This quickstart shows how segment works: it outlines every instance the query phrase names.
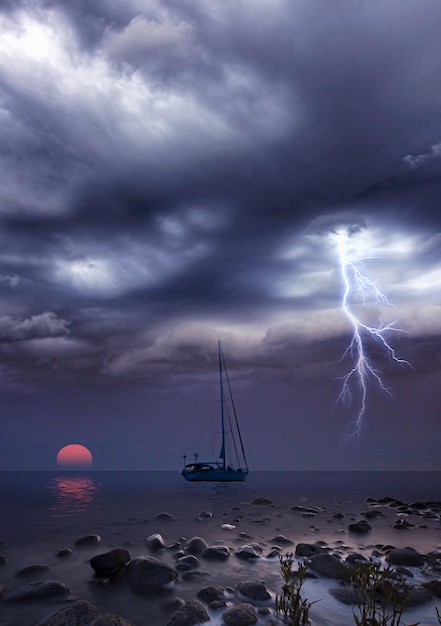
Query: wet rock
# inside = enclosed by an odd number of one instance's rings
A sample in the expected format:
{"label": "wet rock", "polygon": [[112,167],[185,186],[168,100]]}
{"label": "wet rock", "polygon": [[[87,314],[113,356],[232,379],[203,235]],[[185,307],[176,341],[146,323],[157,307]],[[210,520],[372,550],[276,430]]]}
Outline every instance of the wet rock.
{"label": "wet rock", "polygon": [[331,517],[336,519],[340,519],[344,518],[344,514],[341,512],[336,512],[332,514]]}
{"label": "wet rock", "polygon": [[428,582],[422,584],[422,587],[429,591],[432,595],[438,598],[441,598],[441,579],[435,579]]}
{"label": "wet rock", "polygon": [[189,570],[191,571],[184,572],[182,575],[182,580],[187,581],[191,581],[204,578],[210,577],[211,575],[209,572],[196,570]]}
{"label": "wet rock", "polygon": [[205,549],[201,556],[205,559],[210,560],[220,560],[222,561],[227,559],[230,554],[230,549],[226,546],[212,546]]}
{"label": "wet rock", "polygon": [[176,597],[168,601],[161,605],[161,609],[165,611],[170,613],[174,613],[179,609],[184,606],[185,602],[180,598]]}
{"label": "wet rock", "polygon": [[267,554],[266,558],[271,559],[279,558],[280,554],[280,548],[276,547],[273,547],[269,553]]}
{"label": "wet rock", "polygon": [[314,515],[314,517],[317,513],[325,511],[326,510],[322,507],[317,506],[315,507],[307,507],[300,505],[295,505],[291,507],[290,506],[290,510],[295,512],[299,512],[303,514]]}
{"label": "wet rock", "polygon": [[57,557],[64,558],[72,555],[73,551],[69,548],[65,548],[60,550],[57,553]]}
{"label": "wet rock", "polygon": [[272,539],[271,538],[271,542],[273,542],[279,545],[283,546],[292,545],[293,543],[292,541],[287,538],[283,535],[278,535]]}
{"label": "wet rock", "polygon": [[244,540],[249,540],[253,538],[252,535],[249,534],[245,532],[240,532],[238,536],[239,539]]}
{"label": "wet rock", "polygon": [[203,511],[199,513],[197,517],[198,520],[202,520],[211,519],[213,516],[214,515],[210,512]]}
{"label": "wet rock", "polygon": [[198,591],[196,595],[201,600],[207,604],[215,601],[222,600],[225,595],[225,589],[220,585],[211,585],[203,588]]}
{"label": "wet rock", "polygon": [[342,580],[348,580],[348,568],[338,559],[334,556],[326,553],[318,554],[311,556],[308,562],[310,568],[327,578],[332,578]]}
{"label": "wet rock", "polygon": [[271,500],[267,498],[263,497],[256,497],[252,502],[253,505],[266,506],[273,506],[273,504]]}
{"label": "wet rock", "polygon": [[84,600],[79,600],[55,613],[51,616],[39,622],[37,626],[85,626],[92,623],[98,616],[99,612],[96,606],[89,602]]}
{"label": "wet rock", "polygon": [[344,563],[351,566],[361,562],[367,562],[367,558],[363,555],[358,553],[352,553],[347,556]]}
{"label": "wet rock", "polygon": [[348,525],[348,530],[354,533],[361,534],[363,534],[368,533],[371,529],[371,527],[366,520],[362,519],[364,520],[359,520],[355,522]]}
{"label": "wet rock", "polygon": [[389,551],[386,557],[386,561],[391,564],[395,565],[412,566],[418,567],[423,566],[425,562],[423,556],[414,549],[409,547],[403,548],[395,548]]}
{"label": "wet rock", "polygon": [[15,573],[15,576],[21,578],[29,578],[40,574],[48,571],[49,567],[46,565],[31,565],[22,569]]}
{"label": "wet rock", "polygon": [[409,607],[413,607],[421,605],[432,601],[433,597],[432,593],[427,589],[420,585],[416,585],[409,588],[407,599]]}
{"label": "wet rock", "polygon": [[184,544],[183,549],[185,553],[198,556],[202,554],[206,549],[207,551],[208,546],[207,542],[202,538],[198,536],[193,537]]}
{"label": "wet rock", "polygon": [[262,548],[259,544],[253,543],[255,544],[249,544],[241,547],[235,552],[235,556],[243,560],[255,560],[260,559],[263,552]]}
{"label": "wet rock", "polygon": [[68,587],[60,581],[52,580],[30,583],[6,594],[3,600],[5,602],[17,602],[38,600],[56,596],[67,595],[71,592]]}
{"label": "wet rock", "polygon": [[163,538],[161,534],[157,533],[155,533],[145,538],[145,544],[147,548],[151,551],[155,552],[165,548],[165,543]]}
{"label": "wet rock", "polygon": [[353,605],[357,604],[357,599],[355,593],[351,587],[340,587],[334,588],[329,589],[329,593],[336,599],[341,602],[347,605]]}
{"label": "wet rock", "polygon": [[194,626],[211,620],[204,606],[197,600],[188,600],[172,617],[166,626]]}
{"label": "wet rock", "polygon": [[214,600],[208,604],[208,608],[211,610],[218,610],[226,607],[227,605],[226,601],[224,600]]}
{"label": "wet rock", "polygon": [[98,544],[101,540],[100,536],[96,534],[91,534],[80,538],[76,540],[74,545],[79,547],[83,547],[90,546]]}
{"label": "wet rock", "polygon": [[232,607],[226,611],[222,616],[223,622],[228,626],[248,626],[257,623],[258,617],[252,605],[248,603],[244,603]]}
{"label": "wet rock", "polygon": [[252,601],[268,601],[271,597],[266,588],[264,583],[259,581],[249,580],[251,581],[243,581],[239,583],[236,587],[236,592],[248,599]]}
{"label": "wet rock", "polygon": [[160,512],[155,515],[155,519],[160,520],[164,520],[171,521],[175,519],[175,517],[171,514],[167,512]]}
{"label": "wet rock", "polygon": [[312,544],[308,543],[298,543],[295,550],[295,555],[299,557],[310,557],[316,554],[321,554],[325,552],[325,551],[319,544],[315,543]]}
{"label": "wet rock", "polygon": [[134,590],[142,592],[143,591],[148,592],[155,589],[159,589],[176,580],[178,573],[175,569],[168,565],[153,557],[145,556],[141,556],[132,560],[129,564],[126,570],[126,575],[128,583]]}
{"label": "wet rock", "polygon": [[121,617],[113,614],[105,614],[100,616],[94,620],[90,626],[133,626],[132,622],[129,622]]}
{"label": "wet rock", "polygon": [[415,525],[406,519],[404,518],[400,518],[394,522],[393,527],[394,529],[403,530],[407,530],[415,527]]}
{"label": "wet rock", "polygon": [[125,569],[131,558],[129,552],[123,549],[115,549],[105,553],[94,556],[90,561],[90,564],[93,570],[100,576],[112,576]]}
{"label": "wet rock", "polygon": [[187,555],[178,559],[176,566],[176,570],[183,572],[184,571],[188,571],[192,569],[198,568],[200,565],[199,561],[197,557],[193,555]]}

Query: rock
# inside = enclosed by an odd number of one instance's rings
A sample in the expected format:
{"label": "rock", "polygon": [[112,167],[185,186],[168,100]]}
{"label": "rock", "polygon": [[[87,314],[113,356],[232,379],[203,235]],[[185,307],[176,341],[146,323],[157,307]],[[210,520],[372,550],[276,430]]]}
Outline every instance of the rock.
{"label": "rock", "polygon": [[171,521],[175,519],[173,515],[169,513],[165,512],[160,512],[155,515],[155,519],[160,520],[166,520]]}
{"label": "rock", "polygon": [[348,530],[355,533],[360,534],[364,534],[370,531],[371,527],[366,520],[362,519],[348,525]]}
{"label": "rock", "polygon": [[348,568],[338,559],[334,556],[326,553],[318,554],[311,556],[308,563],[309,563],[310,568],[319,573],[324,577],[342,580],[347,580],[348,576]]}
{"label": "rock", "polygon": [[275,537],[270,541],[280,545],[292,545],[293,543],[292,541],[288,539],[283,535],[279,535]]}
{"label": "rock", "polygon": [[280,548],[276,547],[273,547],[266,557],[268,559],[272,559],[279,558],[280,556]]}
{"label": "rock", "polygon": [[57,557],[64,558],[72,555],[73,551],[69,548],[65,548],[60,550],[57,553]]}
{"label": "rock", "polygon": [[224,530],[233,530],[237,527],[236,526],[232,524],[225,523],[221,525],[221,528]]}
{"label": "rock", "polygon": [[68,595],[70,592],[69,588],[60,581],[52,580],[30,583],[15,590],[10,592],[4,597],[3,601],[8,602],[16,602],[38,600],[55,596]]}
{"label": "rock", "polygon": [[204,559],[213,560],[226,560],[230,554],[230,549],[226,546],[211,546],[206,549],[201,555]]}
{"label": "rock", "polygon": [[185,602],[180,598],[176,597],[168,601],[161,605],[161,609],[165,611],[170,613],[174,613],[182,607],[184,606]]}
{"label": "rock", "polygon": [[184,572],[182,575],[182,580],[187,581],[192,581],[196,579],[206,578],[211,576],[212,575],[208,572],[204,571],[200,571],[190,570],[191,571]]}
{"label": "rock", "polygon": [[254,601],[268,601],[271,597],[266,588],[264,583],[259,581],[250,580],[241,582],[236,586],[236,591],[247,599]]}
{"label": "rock", "polygon": [[427,589],[419,585],[415,585],[410,587],[408,593],[407,599],[409,607],[413,607],[433,601],[433,596],[431,592]]}
{"label": "rock", "polygon": [[165,548],[165,543],[163,538],[161,534],[157,533],[155,533],[145,538],[145,543],[149,550],[154,551],[154,552],[162,549]]}
{"label": "rock", "polygon": [[40,574],[49,570],[49,567],[46,565],[32,565],[24,568],[15,573],[15,576],[21,578],[28,578]]}
{"label": "rock", "polygon": [[132,560],[129,564],[126,570],[126,575],[128,583],[134,590],[148,592],[153,590],[162,588],[177,579],[178,573],[175,569],[168,565],[153,557],[147,556],[141,556]]}
{"label": "rock", "polygon": [[0,555],[0,565],[6,565],[8,563],[7,559],[5,555]]}
{"label": "rock", "polygon": [[79,600],[62,609],[51,616],[39,622],[37,626],[85,626],[92,623],[98,616],[99,612],[96,606],[85,600]]}
{"label": "rock", "polygon": [[197,557],[193,555],[186,555],[186,556],[179,558],[176,565],[176,570],[181,571],[188,571],[192,569],[198,568],[200,565],[199,561]]}
{"label": "rock", "polygon": [[243,560],[253,560],[260,559],[263,552],[262,548],[259,544],[253,543],[255,544],[249,544],[241,547],[235,552],[235,556]]}
{"label": "rock", "polygon": [[98,618],[94,620],[90,626],[133,626],[133,624],[124,619],[119,616],[112,614],[102,614]]}
{"label": "rock", "polygon": [[407,530],[415,527],[415,525],[406,519],[404,518],[398,518],[393,525],[394,530],[395,529],[402,530]]}
{"label": "rock", "polygon": [[211,512],[203,511],[199,513],[197,517],[198,520],[203,520],[210,519],[214,516],[213,515]]}
{"label": "rock", "polygon": [[331,517],[336,519],[340,519],[344,518],[344,514],[341,512],[336,512],[332,514]]}
{"label": "rock", "polygon": [[264,506],[273,506],[273,504],[271,500],[267,498],[263,497],[258,497],[254,499],[251,504],[255,505]]}
{"label": "rock", "polygon": [[403,548],[395,548],[389,551],[386,557],[387,562],[394,565],[411,566],[419,567],[424,565],[425,561],[422,555],[412,548],[408,547]]}
{"label": "rock", "polygon": [[227,602],[224,600],[214,600],[208,604],[208,608],[211,610],[218,610],[227,606]]}
{"label": "rock", "polygon": [[201,600],[207,604],[211,603],[211,602],[220,600],[224,598],[225,594],[225,589],[220,585],[211,585],[203,588],[198,591],[196,595]]}
{"label": "rock", "polygon": [[367,558],[363,555],[358,553],[351,553],[346,557],[345,562],[345,564],[352,566],[360,562],[367,562]]}
{"label": "rock", "polygon": [[441,598],[441,579],[435,579],[428,582],[422,584],[422,587],[426,589],[434,596],[438,598]]}
{"label": "rock", "polygon": [[223,622],[228,626],[248,626],[257,623],[258,617],[252,605],[248,603],[244,603],[232,607],[226,611],[222,616]]}
{"label": "rock", "polygon": [[187,554],[195,555],[197,556],[201,554],[206,550],[207,550],[208,546],[207,542],[202,537],[194,536],[184,544],[183,549]]}
{"label": "rock", "polygon": [[115,549],[105,553],[95,556],[90,560],[90,564],[93,570],[100,576],[111,576],[125,569],[131,558],[129,552],[123,549]]}
{"label": "rock", "polygon": [[296,505],[290,508],[291,511],[299,512],[303,514],[316,515],[317,513],[325,511],[326,510],[322,507],[305,507],[301,505]]}
{"label": "rock", "polygon": [[90,546],[98,544],[101,540],[100,536],[96,534],[91,534],[80,538],[76,540],[74,545],[80,547]]}
{"label": "rock", "polygon": [[298,543],[295,550],[295,555],[299,557],[310,557],[316,554],[321,554],[326,552],[319,544],[315,543],[311,544],[309,543]]}
{"label": "rock", "polygon": [[5,586],[1,584],[0,585],[0,599],[1,599],[6,595],[7,591]]}
{"label": "rock", "polygon": [[172,617],[166,626],[193,626],[205,622],[210,621],[210,618],[204,606],[197,600],[188,600]]}
{"label": "rock", "polygon": [[349,587],[343,587],[333,588],[329,589],[329,593],[336,599],[341,602],[348,605],[352,605],[357,604],[357,600],[356,595],[352,588],[348,586]]}

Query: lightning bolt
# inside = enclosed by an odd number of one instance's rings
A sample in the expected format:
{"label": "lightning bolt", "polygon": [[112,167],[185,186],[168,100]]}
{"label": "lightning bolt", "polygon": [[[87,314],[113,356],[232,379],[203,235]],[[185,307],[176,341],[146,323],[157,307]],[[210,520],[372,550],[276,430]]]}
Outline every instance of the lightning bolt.
{"label": "lightning bolt", "polygon": [[406,332],[394,326],[395,322],[384,325],[372,326],[362,321],[353,310],[350,305],[351,297],[359,297],[362,303],[366,304],[367,298],[372,296],[378,305],[389,305],[388,299],[378,287],[376,281],[371,280],[368,276],[364,262],[374,257],[365,257],[350,259],[348,255],[348,248],[349,232],[344,229],[332,234],[336,242],[343,286],[342,303],[342,309],[352,328],[352,338],[341,359],[343,361],[349,354],[353,360],[353,367],[342,377],[343,383],[336,405],[341,402],[346,404],[352,402],[354,385],[359,389],[359,409],[356,417],[348,429],[347,439],[360,435],[366,410],[369,383],[372,382],[382,391],[393,397],[391,392],[382,381],[381,373],[372,363],[366,351],[366,342],[373,340],[377,343],[388,357],[397,364],[411,366],[406,360],[397,357],[395,351],[388,341],[386,336],[391,332]]}

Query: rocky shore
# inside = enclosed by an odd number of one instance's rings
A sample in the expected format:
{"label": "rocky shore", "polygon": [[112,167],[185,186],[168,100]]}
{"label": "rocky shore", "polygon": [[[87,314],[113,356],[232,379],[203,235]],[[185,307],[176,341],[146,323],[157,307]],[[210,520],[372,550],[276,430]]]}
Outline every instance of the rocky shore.
{"label": "rocky shore", "polygon": [[[213,526],[225,537],[215,541],[205,538],[203,532],[189,537],[181,537],[173,516],[165,511],[157,513],[153,521],[159,528],[143,538],[144,552],[138,553],[129,545],[103,547],[107,540],[96,534],[83,535],[48,557],[48,563],[32,562],[32,554],[24,567],[15,568],[14,551],[3,545],[4,554],[0,555],[0,625],[13,626],[19,623],[42,626],[137,626],[155,624],[166,626],[193,626],[204,623],[231,626],[283,623],[275,608],[275,598],[281,589],[279,556],[292,552],[295,562],[307,564],[309,580],[328,583],[319,588],[329,599],[347,607],[347,624],[353,623],[352,612],[356,599],[349,581],[348,571],[359,561],[378,562],[391,569],[407,588],[409,607],[430,606],[434,615],[431,624],[437,624],[436,608],[441,609],[441,547],[434,544],[433,549],[423,552],[412,547],[412,535],[440,527],[441,502],[405,502],[389,496],[381,499],[367,498],[364,509],[355,516],[336,506],[332,507],[294,505],[285,512],[309,524],[309,537],[300,541],[296,534],[264,534],[274,515],[283,516],[268,497],[258,497],[247,504],[248,515],[244,515],[244,502],[234,508],[227,522],[214,517],[210,511],[200,511],[194,522],[211,537]],[[64,580],[53,576],[53,571],[68,571],[70,561],[79,553],[82,559],[80,572],[90,589],[99,590],[95,602],[89,597],[83,597]],[[141,608],[144,600],[148,603],[136,619],[121,611],[117,614],[106,612],[106,598],[122,593],[128,605],[134,603]],[[378,536],[384,528],[401,538],[407,534],[406,546],[380,542]],[[321,525],[337,525],[334,531],[342,537],[333,542],[317,539]],[[318,609],[311,612],[311,624],[326,624],[326,615]],[[24,611],[24,621],[20,622],[20,611]],[[166,533],[173,541],[165,541]],[[326,611],[332,605],[324,603]]]}

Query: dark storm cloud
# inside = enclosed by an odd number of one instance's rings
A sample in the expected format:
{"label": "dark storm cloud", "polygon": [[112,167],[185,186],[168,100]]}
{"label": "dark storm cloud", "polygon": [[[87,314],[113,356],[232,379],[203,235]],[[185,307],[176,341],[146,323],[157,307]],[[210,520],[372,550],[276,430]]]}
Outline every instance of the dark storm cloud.
{"label": "dark storm cloud", "polygon": [[[327,363],[347,346],[348,330],[338,310],[338,263],[326,234],[341,222],[353,231],[376,227],[385,253],[388,233],[400,226],[399,239],[406,235],[406,224],[396,221],[402,205],[420,220],[421,237],[383,275],[390,275],[393,294],[398,295],[398,272],[409,284],[409,292],[414,298],[417,273],[426,267],[425,310],[404,311],[413,333],[427,332],[438,311],[434,295],[439,261],[428,233],[438,227],[436,192],[440,130],[438,77],[441,46],[438,30],[441,7],[436,1],[410,2],[330,3],[320,2],[225,2],[216,7],[206,2],[41,2],[3,4],[0,86],[2,124],[0,128],[2,185],[1,195],[0,268],[6,341],[13,340],[20,325],[44,315],[66,322],[69,334],[55,346],[75,380],[95,380],[108,377],[164,380],[175,372],[197,370],[207,347],[219,336],[230,337],[238,369],[259,361],[265,371]],[[29,335],[29,351],[51,364],[52,352]]]}

